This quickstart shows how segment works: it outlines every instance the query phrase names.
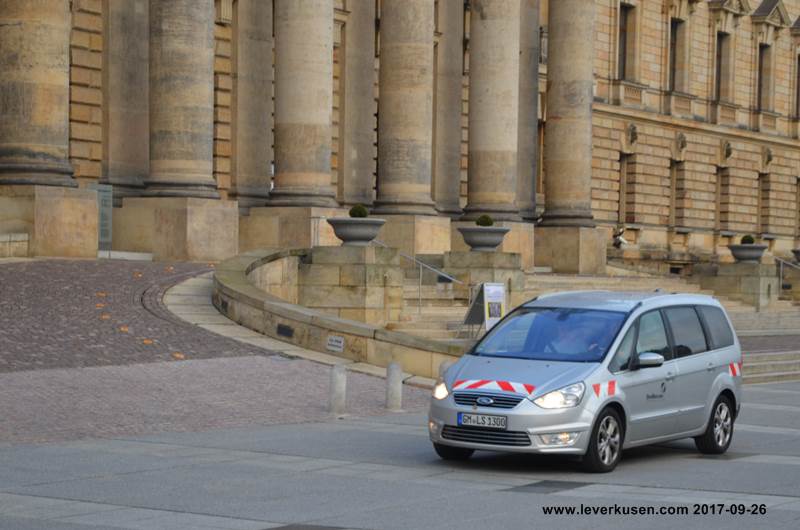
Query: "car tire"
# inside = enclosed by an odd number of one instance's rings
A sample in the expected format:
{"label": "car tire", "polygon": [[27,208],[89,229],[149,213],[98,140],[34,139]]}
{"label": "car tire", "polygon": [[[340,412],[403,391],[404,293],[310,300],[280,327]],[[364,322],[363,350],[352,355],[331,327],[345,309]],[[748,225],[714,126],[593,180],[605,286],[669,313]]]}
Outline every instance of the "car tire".
{"label": "car tire", "polygon": [[450,446],[436,443],[433,443],[434,448],[439,457],[445,460],[462,461],[470,458],[474,452],[474,449]]}
{"label": "car tire", "polygon": [[722,454],[726,452],[732,440],[733,435],[735,418],[734,411],[731,401],[727,396],[720,395],[715,402],[711,412],[706,430],[703,434],[694,438],[695,445],[700,452],[706,454]]}
{"label": "car tire", "polygon": [[600,414],[592,430],[587,451],[582,460],[584,470],[594,473],[606,473],[612,471],[617,465],[621,457],[624,438],[624,430],[620,415],[612,408],[606,408]]}

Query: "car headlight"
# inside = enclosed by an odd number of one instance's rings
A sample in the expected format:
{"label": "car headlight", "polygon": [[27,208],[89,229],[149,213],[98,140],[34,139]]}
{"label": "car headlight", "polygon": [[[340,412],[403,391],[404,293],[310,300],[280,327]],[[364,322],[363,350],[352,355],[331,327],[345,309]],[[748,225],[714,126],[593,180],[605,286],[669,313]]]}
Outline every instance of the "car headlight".
{"label": "car headlight", "polygon": [[446,398],[449,394],[446,384],[442,380],[435,385],[433,392],[433,397],[438,400],[442,400]]}
{"label": "car headlight", "polygon": [[546,409],[553,409],[574,407],[580,402],[585,390],[585,386],[582,382],[567,386],[558,390],[553,391],[542,396],[534,400],[534,404]]}

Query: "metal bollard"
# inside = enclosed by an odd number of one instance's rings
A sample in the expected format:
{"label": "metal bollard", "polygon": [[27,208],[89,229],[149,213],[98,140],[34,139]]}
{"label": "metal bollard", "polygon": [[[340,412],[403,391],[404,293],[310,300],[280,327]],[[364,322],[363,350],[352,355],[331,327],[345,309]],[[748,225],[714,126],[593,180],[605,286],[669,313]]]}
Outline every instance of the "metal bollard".
{"label": "metal bollard", "polygon": [[391,411],[400,411],[402,408],[402,393],[403,375],[401,366],[397,363],[393,362],[387,367],[386,390],[386,408]]}
{"label": "metal bollard", "polygon": [[455,364],[451,361],[443,361],[439,366],[439,377],[440,379],[444,377],[444,373],[451,367]]}
{"label": "metal bollard", "polygon": [[335,415],[345,414],[346,410],[346,369],[344,365],[336,365],[332,367],[330,382],[330,412]]}

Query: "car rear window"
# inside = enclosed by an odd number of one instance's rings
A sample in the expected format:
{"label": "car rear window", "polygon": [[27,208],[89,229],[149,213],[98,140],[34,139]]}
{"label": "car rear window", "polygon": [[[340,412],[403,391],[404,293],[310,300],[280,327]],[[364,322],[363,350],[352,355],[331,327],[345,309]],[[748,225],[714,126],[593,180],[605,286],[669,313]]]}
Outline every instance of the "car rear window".
{"label": "car rear window", "polygon": [[667,317],[674,341],[674,347],[675,357],[678,358],[694,354],[703,352],[708,350],[705,334],[701,324],[697,313],[693,307],[686,306],[684,307],[672,307],[664,310]]}
{"label": "car rear window", "polygon": [[723,312],[720,308],[711,306],[698,306],[697,308],[705,321],[706,327],[709,333],[713,348],[718,349],[728,347],[734,345],[734,337],[733,332]]}

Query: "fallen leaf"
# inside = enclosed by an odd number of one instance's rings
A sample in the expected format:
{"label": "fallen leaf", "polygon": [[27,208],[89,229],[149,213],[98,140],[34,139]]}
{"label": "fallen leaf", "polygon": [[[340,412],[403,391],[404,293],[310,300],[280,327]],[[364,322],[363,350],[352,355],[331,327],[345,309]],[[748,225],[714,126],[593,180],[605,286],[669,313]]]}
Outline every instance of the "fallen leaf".
{"label": "fallen leaf", "polygon": [[103,320],[109,320],[110,318],[110,314],[106,313],[104,313],[100,315],[100,319]]}
{"label": "fallen leaf", "polygon": [[153,344],[153,340],[151,339],[143,339],[142,341],[144,345],[149,345]]}
{"label": "fallen leaf", "polygon": [[103,303],[97,303],[96,306],[96,308],[101,308],[105,307],[105,304]]}
{"label": "fallen leaf", "polygon": [[104,292],[96,292],[96,296],[99,297],[106,297],[106,293]]}
{"label": "fallen leaf", "polygon": [[128,326],[122,325],[124,326],[120,326],[119,329],[120,332],[127,333],[129,330]]}
{"label": "fallen leaf", "polygon": [[179,352],[173,352],[172,354],[172,358],[176,360],[183,360],[186,358],[184,354]]}

